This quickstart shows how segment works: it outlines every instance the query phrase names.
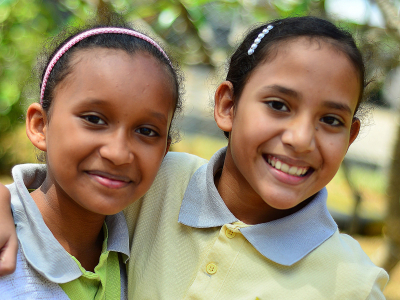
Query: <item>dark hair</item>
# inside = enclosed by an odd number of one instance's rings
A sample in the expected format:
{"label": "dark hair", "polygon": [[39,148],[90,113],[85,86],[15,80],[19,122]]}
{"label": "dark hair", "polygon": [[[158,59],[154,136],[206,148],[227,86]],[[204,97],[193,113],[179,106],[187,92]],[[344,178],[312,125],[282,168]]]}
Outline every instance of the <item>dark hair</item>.
{"label": "dark hair", "polygon": [[[233,98],[236,103],[238,101],[246,83],[253,71],[262,63],[269,59],[279,43],[300,37],[307,37],[325,40],[347,55],[359,74],[360,84],[360,94],[355,111],[356,113],[363,98],[365,84],[365,68],[363,58],[350,33],[337,27],[330,22],[316,17],[306,16],[304,17],[295,17],[277,20],[262,25],[250,31],[234,53],[230,58],[226,80],[231,82],[233,86]],[[260,42],[252,55],[248,55],[248,51],[256,38],[270,23],[273,27]]]}
{"label": "dark hair", "polygon": [[[71,59],[76,52],[83,49],[102,48],[115,49],[119,49],[131,54],[139,52],[144,52],[148,53],[158,60],[165,68],[170,75],[175,97],[174,117],[181,111],[182,105],[180,85],[182,77],[177,66],[173,65],[163,54],[160,50],[145,40],[125,34],[105,33],[87,37],[74,45],[57,61],[51,72],[47,82],[43,97],[42,107],[48,115],[50,121],[52,103],[54,96],[54,92],[57,85],[64,80],[67,75],[72,72]],[[52,38],[51,45],[44,50],[38,62],[38,66],[40,77],[40,88],[42,85],[42,81],[48,65],[53,57],[58,51],[62,47],[78,34],[91,29],[105,27],[114,27],[132,29],[123,19],[122,17],[116,14],[110,14],[107,19],[101,22],[91,21],[87,25],[79,27],[68,27],[58,35]],[[174,140],[178,139],[178,133],[170,128],[168,138]]]}

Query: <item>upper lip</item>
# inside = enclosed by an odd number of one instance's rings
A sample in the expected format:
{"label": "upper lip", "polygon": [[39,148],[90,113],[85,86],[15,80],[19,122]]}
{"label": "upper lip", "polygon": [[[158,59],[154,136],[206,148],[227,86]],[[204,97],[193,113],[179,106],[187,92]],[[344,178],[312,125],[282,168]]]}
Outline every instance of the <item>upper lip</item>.
{"label": "upper lip", "polygon": [[306,168],[313,168],[311,165],[303,161],[304,160],[293,159],[286,156],[270,154],[264,154],[266,155],[262,155],[267,159],[269,158],[267,157],[274,158],[275,158],[282,162],[291,166]]}
{"label": "upper lip", "polygon": [[96,170],[92,171],[87,171],[87,173],[94,175],[100,176],[106,178],[113,180],[115,180],[129,183],[130,182],[132,181],[128,176],[113,174],[107,172]]}

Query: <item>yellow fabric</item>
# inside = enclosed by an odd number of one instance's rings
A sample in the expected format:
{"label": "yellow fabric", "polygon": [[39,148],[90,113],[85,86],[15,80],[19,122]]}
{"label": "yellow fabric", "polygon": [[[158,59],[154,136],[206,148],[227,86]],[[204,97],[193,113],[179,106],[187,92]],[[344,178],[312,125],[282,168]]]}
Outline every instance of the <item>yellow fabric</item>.
{"label": "yellow fabric", "polygon": [[373,265],[355,240],[338,232],[300,261],[289,267],[277,264],[265,258],[244,238],[239,229],[246,224],[239,222],[213,228],[192,228],[178,223],[179,210],[184,193],[191,176],[204,161],[198,158],[185,154],[169,153],[166,158],[152,187],[146,196],[124,211],[132,239],[131,258],[128,264],[128,300],[151,299],[208,299],[228,300],[237,299],[245,300],[266,299],[339,299],[384,299],[381,292],[387,281],[387,274],[381,269]]}
{"label": "yellow fabric", "polygon": [[117,252],[109,251],[107,249],[108,233],[107,227],[104,223],[104,238],[101,255],[99,260],[99,264],[95,267],[94,272],[87,271],[83,268],[78,260],[72,256],[78,265],[82,272],[82,276],[68,283],[60,284],[61,287],[71,300],[91,300],[114,299],[120,299],[121,287],[119,257]]}

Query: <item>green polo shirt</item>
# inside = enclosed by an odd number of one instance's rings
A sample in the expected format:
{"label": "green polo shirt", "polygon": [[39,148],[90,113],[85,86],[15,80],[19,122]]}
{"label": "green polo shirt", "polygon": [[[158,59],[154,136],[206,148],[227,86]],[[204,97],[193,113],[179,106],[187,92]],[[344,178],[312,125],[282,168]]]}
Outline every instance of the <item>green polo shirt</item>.
{"label": "green polo shirt", "polygon": [[71,300],[82,300],[89,299],[87,300],[114,299],[121,299],[121,287],[120,266],[117,252],[112,252],[107,250],[108,232],[106,223],[104,226],[104,237],[102,252],[99,260],[99,264],[95,267],[94,272],[86,271],[75,257],[71,256],[76,262],[83,274],[78,278],[69,282],[60,284],[61,287]]}

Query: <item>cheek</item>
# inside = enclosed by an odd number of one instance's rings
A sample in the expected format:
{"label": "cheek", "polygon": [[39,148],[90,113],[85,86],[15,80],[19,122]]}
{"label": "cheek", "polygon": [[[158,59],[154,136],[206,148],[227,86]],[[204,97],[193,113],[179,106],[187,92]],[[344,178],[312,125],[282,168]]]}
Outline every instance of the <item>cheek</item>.
{"label": "cheek", "polygon": [[167,139],[158,141],[156,144],[145,144],[137,145],[136,149],[136,153],[137,159],[141,162],[141,166],[142,172],[153,174],[151,173],[157,173],[157,172],[164,158],[167,145]]}
{"label": "cheek", "polygon": [[340,137],[342,138],[332,139],[334,138],[327,139],[327,140],[326,144],[325,142],[323,148],[324,158],[325,164],[330,165],[332,169],[333,168],[332,172],[336,173],[340,166],[341,162],[342,162],[347,151],[348,145],[348,137]]}
{"label": "cheek", "polygon": [[164,157],[166,146],[162,145],[159,147],[143,147],[140,152],[136,152],[136,165],[138,169],[137,172],[141,173],[141,181],[140,190],[137,190],[140,196],[146,193],[150,187],[154,180],[158,172]]}
{"label": "cheek", "polygon": [[239,144],[247,140],[253,140],[260,135],[261,128],[264,126],[263,117],[259,111],[255,111],[251,109],[250,105],[248,106],[243,105],[239,106],[240,110],[236,112],[233,118],[232,130],[231,137],[237,139]]}
{"label": "cheek", "polygon": [[[79,156],[88,151],[91,151],[99,141],[94,139],[96,138],[91,135],[89,135],[81,128],[77,128],[76,124],[72,123],[68,124],[68,126],[63,126],[63,124],[56,124],[56,122],[52,128],[51,126],[48,134],[47,151],[55,158],[62,159],[64,164],[72,163],[72,158]],[[71,159],[66,160],[65,157],[70,157]]]}

